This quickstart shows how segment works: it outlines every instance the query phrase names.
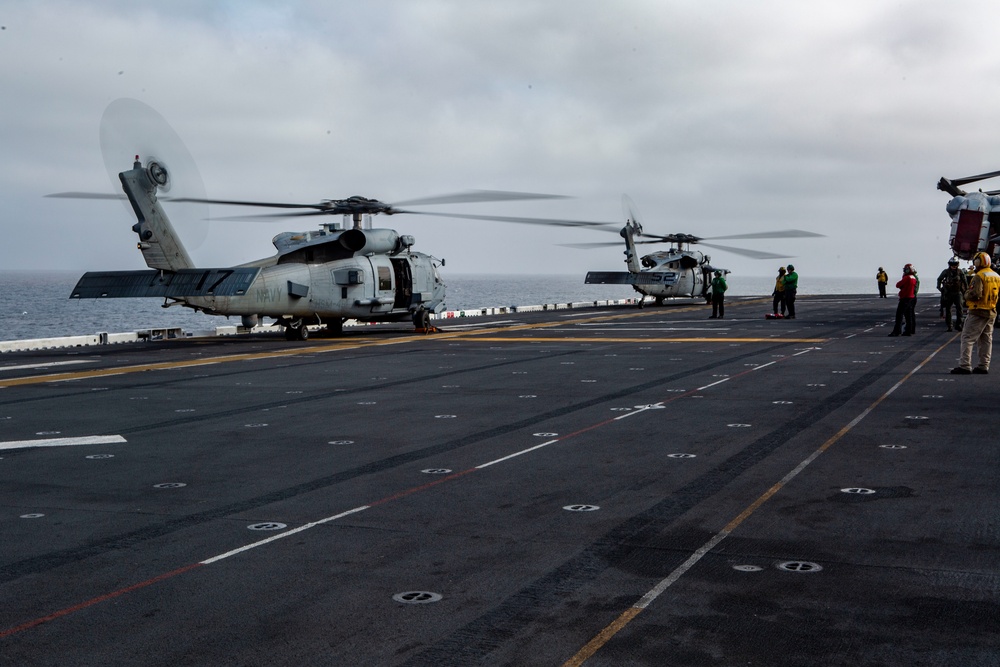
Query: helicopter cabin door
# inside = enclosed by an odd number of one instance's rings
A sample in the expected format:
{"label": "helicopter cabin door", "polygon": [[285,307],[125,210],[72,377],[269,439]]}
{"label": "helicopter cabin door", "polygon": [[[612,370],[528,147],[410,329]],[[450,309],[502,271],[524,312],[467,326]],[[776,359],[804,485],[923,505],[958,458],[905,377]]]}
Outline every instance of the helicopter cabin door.
{"label": "helicopter cabin door", "polygon": [[391,312],[395,296],[393,282],[393,268],[387,257],[377,255],[369,258],[374,276],[373,286],[374,294],[371,303],[371,313],[376,314]]}
{"label": "helicopter cabin door", "polygon": [[402,309],[408,309],[412,302],[413,288],[411,268],[408,260],[404,258],[391,258],[395,280],[395,298],[393,306],[393,310]]}

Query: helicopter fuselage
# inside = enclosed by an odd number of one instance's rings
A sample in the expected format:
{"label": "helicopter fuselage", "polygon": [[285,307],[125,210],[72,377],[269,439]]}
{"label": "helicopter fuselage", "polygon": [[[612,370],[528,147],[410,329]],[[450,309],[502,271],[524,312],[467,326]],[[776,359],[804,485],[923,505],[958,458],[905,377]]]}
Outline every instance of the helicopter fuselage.
{"label": "helicopter fuselage", "polygon": [[138,247],[151,271],[94,272],[83,275],[72,294],[73,298],[156,296],[165,298],[165,305],[180,305],[214,315],[241,316],[244,326],[255,326],[261,317],[274,317],[290,337],[307,338],[307,325],[325,325],[336,333],[347,318],[373,322],[411,319],[417,327],[429,327],[429,314],[444,311],[445,285],[436,269],[443,261],[411,249],[415,239],[388,229],[342,229],[332,223],[312,232],[285,232],[274,237],[276,256],[228,268],[196,268],[155,196],[157,189],[166,185],[167,172],[154,161],[143,167],[137,159],[132,169],[119,175],[138,222],[132,227],[139,237]]}

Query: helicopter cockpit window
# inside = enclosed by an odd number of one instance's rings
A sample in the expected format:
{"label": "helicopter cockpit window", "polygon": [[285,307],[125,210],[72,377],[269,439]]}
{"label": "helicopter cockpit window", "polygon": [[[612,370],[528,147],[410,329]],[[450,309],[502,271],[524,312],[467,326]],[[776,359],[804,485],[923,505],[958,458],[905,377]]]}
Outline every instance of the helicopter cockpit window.
{"label": "helicopter cockpit window", "polygon": [[392,286],[391,275],[389,267],[383,266],[378,267],[378,290],[391,290]]}

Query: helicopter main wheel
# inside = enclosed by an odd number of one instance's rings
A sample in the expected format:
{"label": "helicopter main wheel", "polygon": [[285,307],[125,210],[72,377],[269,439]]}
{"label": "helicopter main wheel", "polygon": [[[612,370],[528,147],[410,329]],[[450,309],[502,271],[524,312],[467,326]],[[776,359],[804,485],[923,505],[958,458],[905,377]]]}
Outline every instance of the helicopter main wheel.
{"label": "helicopter main wheel", "polygon": [[299,340],[304,341],[309,339],[309,331],[304,321],[298,324],[287,324],[285,327],[285,336],[286,340],[291,341]]}
{"label": "helicopter main wheel", "polygon": [[644,296],[638,299],[637,306],[640,310],[641,309],[643,308],[645,304],[644,300]]}
{"label": "helicopter main wheel", "polygon": [[422,308],[414,312],[412,320],[416,329],[426,329],[430,328],[430,312]]}

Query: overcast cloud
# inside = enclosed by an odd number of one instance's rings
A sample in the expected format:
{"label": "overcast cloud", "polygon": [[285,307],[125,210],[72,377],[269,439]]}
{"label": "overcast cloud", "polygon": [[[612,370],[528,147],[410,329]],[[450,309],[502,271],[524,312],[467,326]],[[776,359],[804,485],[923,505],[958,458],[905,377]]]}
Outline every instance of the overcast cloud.
{"label": "overcast cloud", "polygon": [[[994,120],[1000,99],[1000,5],[988,2],[864,1],[605,1],[193,2],[0,2],[0,268],[142,269],[128,212],[116,202],[45,199],[45,193],[74,190],[114,193],[101,150],[98,128],[107,105],[118,98],[135,98],[160,112],[193,155],[208,197],[304,202],[361,195],[389,202],[472,189],[516,190],[571,195],[569,200],[426,207],[431,210],[623,222],[620,196],[631,195],[649,232],[716,236],[790,228],[826,233],[825,239],[742,242],[748,248],[789,253],[803,276],[872,276],[881,265],[895,278],[906,261],[932,277],[949,259],[947,195],[935,190],[936,180],[1000,169],[1000,141]],[[445,273],[573,273],[623,269],[620,249],[577,251],[556,244],[616,240],[608,233],[400,215],[375,221],[416,237],[416,249],[447,259]],[[206,242],[192,253],[202,265],[228,265],[274,254],[270,238],[281,231],[310,229],[312,219],[277,223],[212,221]],[[744,275],[771,275],[778,264],[712,251],[714,262]],[[212,218],[251,211],[211,206]],[[178,192],[197,176],[173,173]],[[166,206],[174,219],[191,212]],[[124,154],[119,169],[131,168],[131,155]]]}

